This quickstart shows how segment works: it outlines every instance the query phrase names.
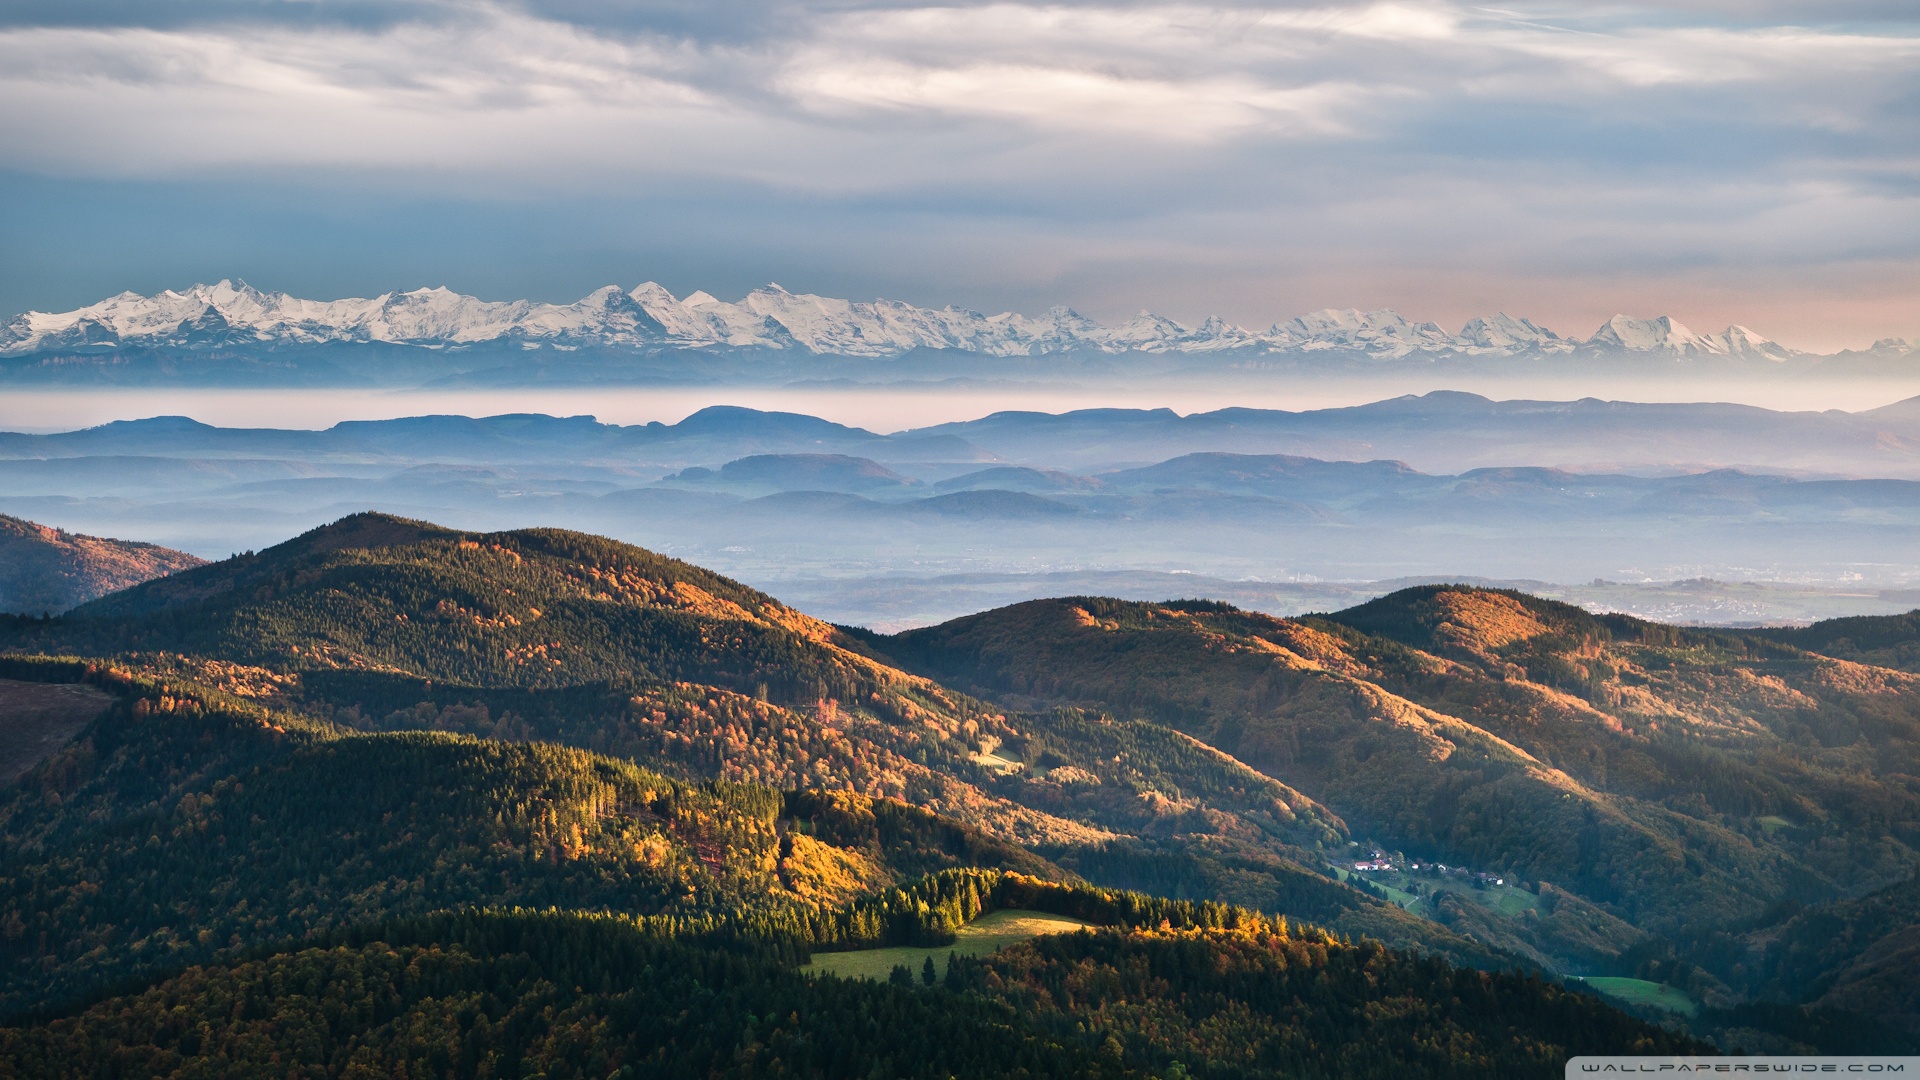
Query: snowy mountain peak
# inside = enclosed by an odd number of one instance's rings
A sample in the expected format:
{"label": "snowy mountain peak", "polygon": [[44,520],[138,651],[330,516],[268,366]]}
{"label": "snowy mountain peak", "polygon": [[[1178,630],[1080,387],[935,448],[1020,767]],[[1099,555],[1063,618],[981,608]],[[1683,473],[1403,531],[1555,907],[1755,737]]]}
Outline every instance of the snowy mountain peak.
{"label": "snowy mountain peak", "polygon": [[1796,355],[1794,351],[1769,340],[1743,326],[1734,325],[1717,335],[1700,335],[1670,317],[1643,320],[1617,314],[1600,327],[1585,345],[1590,349],[1616,349],[1629,352],[1666,354],[1678,359],[1713,357],[1783,361]]}
{"label": "snowy mountain peak", "polygon": [[1612,345],[1628,351],[1658,351],[1682,354],[1696,350],[1706,351],[1707,339],[1702,338],[1668,316],[1645,319],[1616,314],[1602,325],[1589,340],[1589,345]]}
{"label": "snowy mountain peak", "polygon": [[1494,316],[1474,319],[1464,325],[1458,338],[1476,350],[1506,351],[1531,348],[1562,351],[1571,345],[1554,332],[1538,326],[1525,318],[1515,318],[1504,312],[1498,312]]}
{"label": "snowy mountain peak", "polygon": [[989,315],[951,305],[935,310],[891,300],[857,301],[793,292],[772,282],[731,303],[699,290],[681,298],[651,280],[629,289],[608,284],[571,303],[486,301],[437,285],[361,299],[315,301],[259,290],[235,278],[147,296],[126,292],[65,313],[27,312],[0,325],[0,356],[68,349],[280,347],[339,342],[377,342],[445,349],[504,343],[523,348],[701,349],[799,350],[821,355],[886,358],[926,349],[1020,357],[1079,352],[1136,353],[1337,354],[1382,360],[1620,352],[1668,356],[1784,360],[1795,354],[1742,326],[1717,335],[1700,335],[1669,317],[1645,319],[1616,314],[1583,342],[1505,313],[1470,320],[1454,335],[1432,322],[1414,322],[1391,310],[1321,309],[1254,332],[1214,315],[1193,326],[1147,311],[1109,327],[1063,305],[1033,316],[1010,312]]}

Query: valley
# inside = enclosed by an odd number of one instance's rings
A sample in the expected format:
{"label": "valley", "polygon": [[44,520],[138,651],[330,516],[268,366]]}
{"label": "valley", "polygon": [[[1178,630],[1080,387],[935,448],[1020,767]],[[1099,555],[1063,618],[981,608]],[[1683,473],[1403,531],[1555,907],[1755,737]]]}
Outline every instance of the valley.
{"label": "valley", "polygon": [[[1332,614],[1284,620],[1211,601],[1147,603],[1085,597],[1028,602],[893,636],[827,624],[706,569],[602,538],[550,529],[480,533],[361,513],[260,551],[148,581],[49,620],[14,617],[0,625],[0,677],[107,706],[73,742],[30,768],[0,811],[7,1014],[70,1018],[0,1036],[0,1054],[108,1037],[80,1004],[123,991],[188,1003],[296,962],[319,978],[376,978],[384,948],[446,950],[433,919],[554,910],[614,919],[648,949],[748,948],[774,969],[885,979],[907,960],[911,985],[872,994],[960,993],[984,1008],[1054,964],[1156,964],[1161,948],[1194,949],[1252,970],[1297,947],[1327,963],[1413,963],[1426,979],[1520,970],[1504,994],[1575,994],[1640,1010],[1650,1039],[1706,1039],[1743,1047],[1820,1046],[1838,1030],[1894,1048],[1920,1035],[1900,1007],[1905,977],[1877,960],[1912,930],[1920,681],[1847,655],[1900,656],[1900,620],[1772,632],[1687,629],[1587,611],[1520,593],[1454,585],[1408,588]],[[456,957],[476,978],[551,962],[518,928],[506,953]],[[1136,1029],[1062,1003],[1020,1015],[1058,1032]],[[1117,1068],[1146,1068],[1186,1052],[1126,1035]],[[1094,926],[1092,938],[1028,936],[1047,918]],[[1806,951],[1839,924],[1861,949]],[[598,1016],[614,999],[589,995],[570,1004]]]}

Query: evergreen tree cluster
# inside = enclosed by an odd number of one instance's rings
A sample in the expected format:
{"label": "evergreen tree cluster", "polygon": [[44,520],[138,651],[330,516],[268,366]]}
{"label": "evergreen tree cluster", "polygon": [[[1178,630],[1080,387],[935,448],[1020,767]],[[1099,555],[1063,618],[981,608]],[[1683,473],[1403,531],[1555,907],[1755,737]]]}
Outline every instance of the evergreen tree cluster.
{"label": "evergreen tree cluster", "polygon": [[[35,1025],[0,1030],[0,1062],[23,1076],[271,1074],[307,1077],[907,1076],[948,1077],[1467,1077],[1494,1068],[1507,1075],[1551,1077],[1570,1052],[1698,1052],[1700,1045],[1534,980],[1454,969],[1443,962],[1306,935],[1254,918],[1236,927],[1098,932],[1044,938],[988,958],[950,960],[934,985],[913,977],[888,983],[803,976],[766,949],[709,947],[622,919],[554,913],[473,911],[344,929],[311,944],[202,968]],[[938,905],[967,903],[969,876],[951,875],[918,891]],[[1150,917],[1152,905],[1090,895],[1081,902]],[[1043,885],[1039,892],[1065,904],[1077,890]],[[1202,922],[1235,916],[1186,910]]]}

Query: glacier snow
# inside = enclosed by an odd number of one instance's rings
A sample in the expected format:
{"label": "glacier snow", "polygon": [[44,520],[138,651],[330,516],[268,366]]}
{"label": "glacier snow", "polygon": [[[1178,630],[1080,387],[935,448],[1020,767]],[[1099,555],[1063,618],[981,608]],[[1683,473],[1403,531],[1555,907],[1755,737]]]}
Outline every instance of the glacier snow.
{"label": "glacier snow", "polygon": [[963,351],[998,356],[1038,356],[1071,352],[1353,354],[1388,360],[1417,356],[1503,356],[1567,354],[1585,350],[1784,361],[1798,354],[1739,325],[1709,336],[1694,332],[1669,317],[1642,319],[1617,314],[1585,340],[1568,338],[1506,313],[1471,320],[1456,334],[1432,322],[1411,322],[1393,311],[1321,310],[1255,332],[1213,317],[1194,327],[1147,312],[1110,327],[1061,306],[1034,317],[1015,313],[989,315],[950,306],[935,310],[887,300],[859,302],[788,291],[771,283],[732,303],[699,291],[680,299],[653,281],[628,290],[608,285],[571,304],[487,301],[441,288],[386,293],[369,299],[313,301],[226,281],[148,296],[125,292],[84,308],[61,313],[27,312],[0,326],[0,356],[72,348],[274,346],[377,342],[443,348],[503,342],[529,348],[741,349],[804,350],[820,355],[887,358],[922,349]]}

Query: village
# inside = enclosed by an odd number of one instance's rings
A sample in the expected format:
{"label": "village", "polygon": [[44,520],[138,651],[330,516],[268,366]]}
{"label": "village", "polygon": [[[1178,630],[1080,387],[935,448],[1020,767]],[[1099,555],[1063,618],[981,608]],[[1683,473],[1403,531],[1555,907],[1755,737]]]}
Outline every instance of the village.
{"label": "village", "polygon": [[1366,857],[1346,859],[1329,867],[1332,876],[1369,894],[1422,916],[1435,916],[1438,899],[1444,894],[1487,908],[1501,916],[1518,917],[1540,908],[1537,886],[1529,886],[1510,873],[1490,871],[1427,859],[1408,859],[1404,854],[1369,845],[1354,844]]}
{"label": "village", "polygon": [[1452,866],[1442,862],[1402,861],[1375,848],[1366,859],[1352,863],[1351,871],[1370,874],[1393,874],[1400,873],[1433,877],[1462,877],[1477,886],[1506,886],[1506,877],[1483,871],[1475,871],[1463,866]]}

